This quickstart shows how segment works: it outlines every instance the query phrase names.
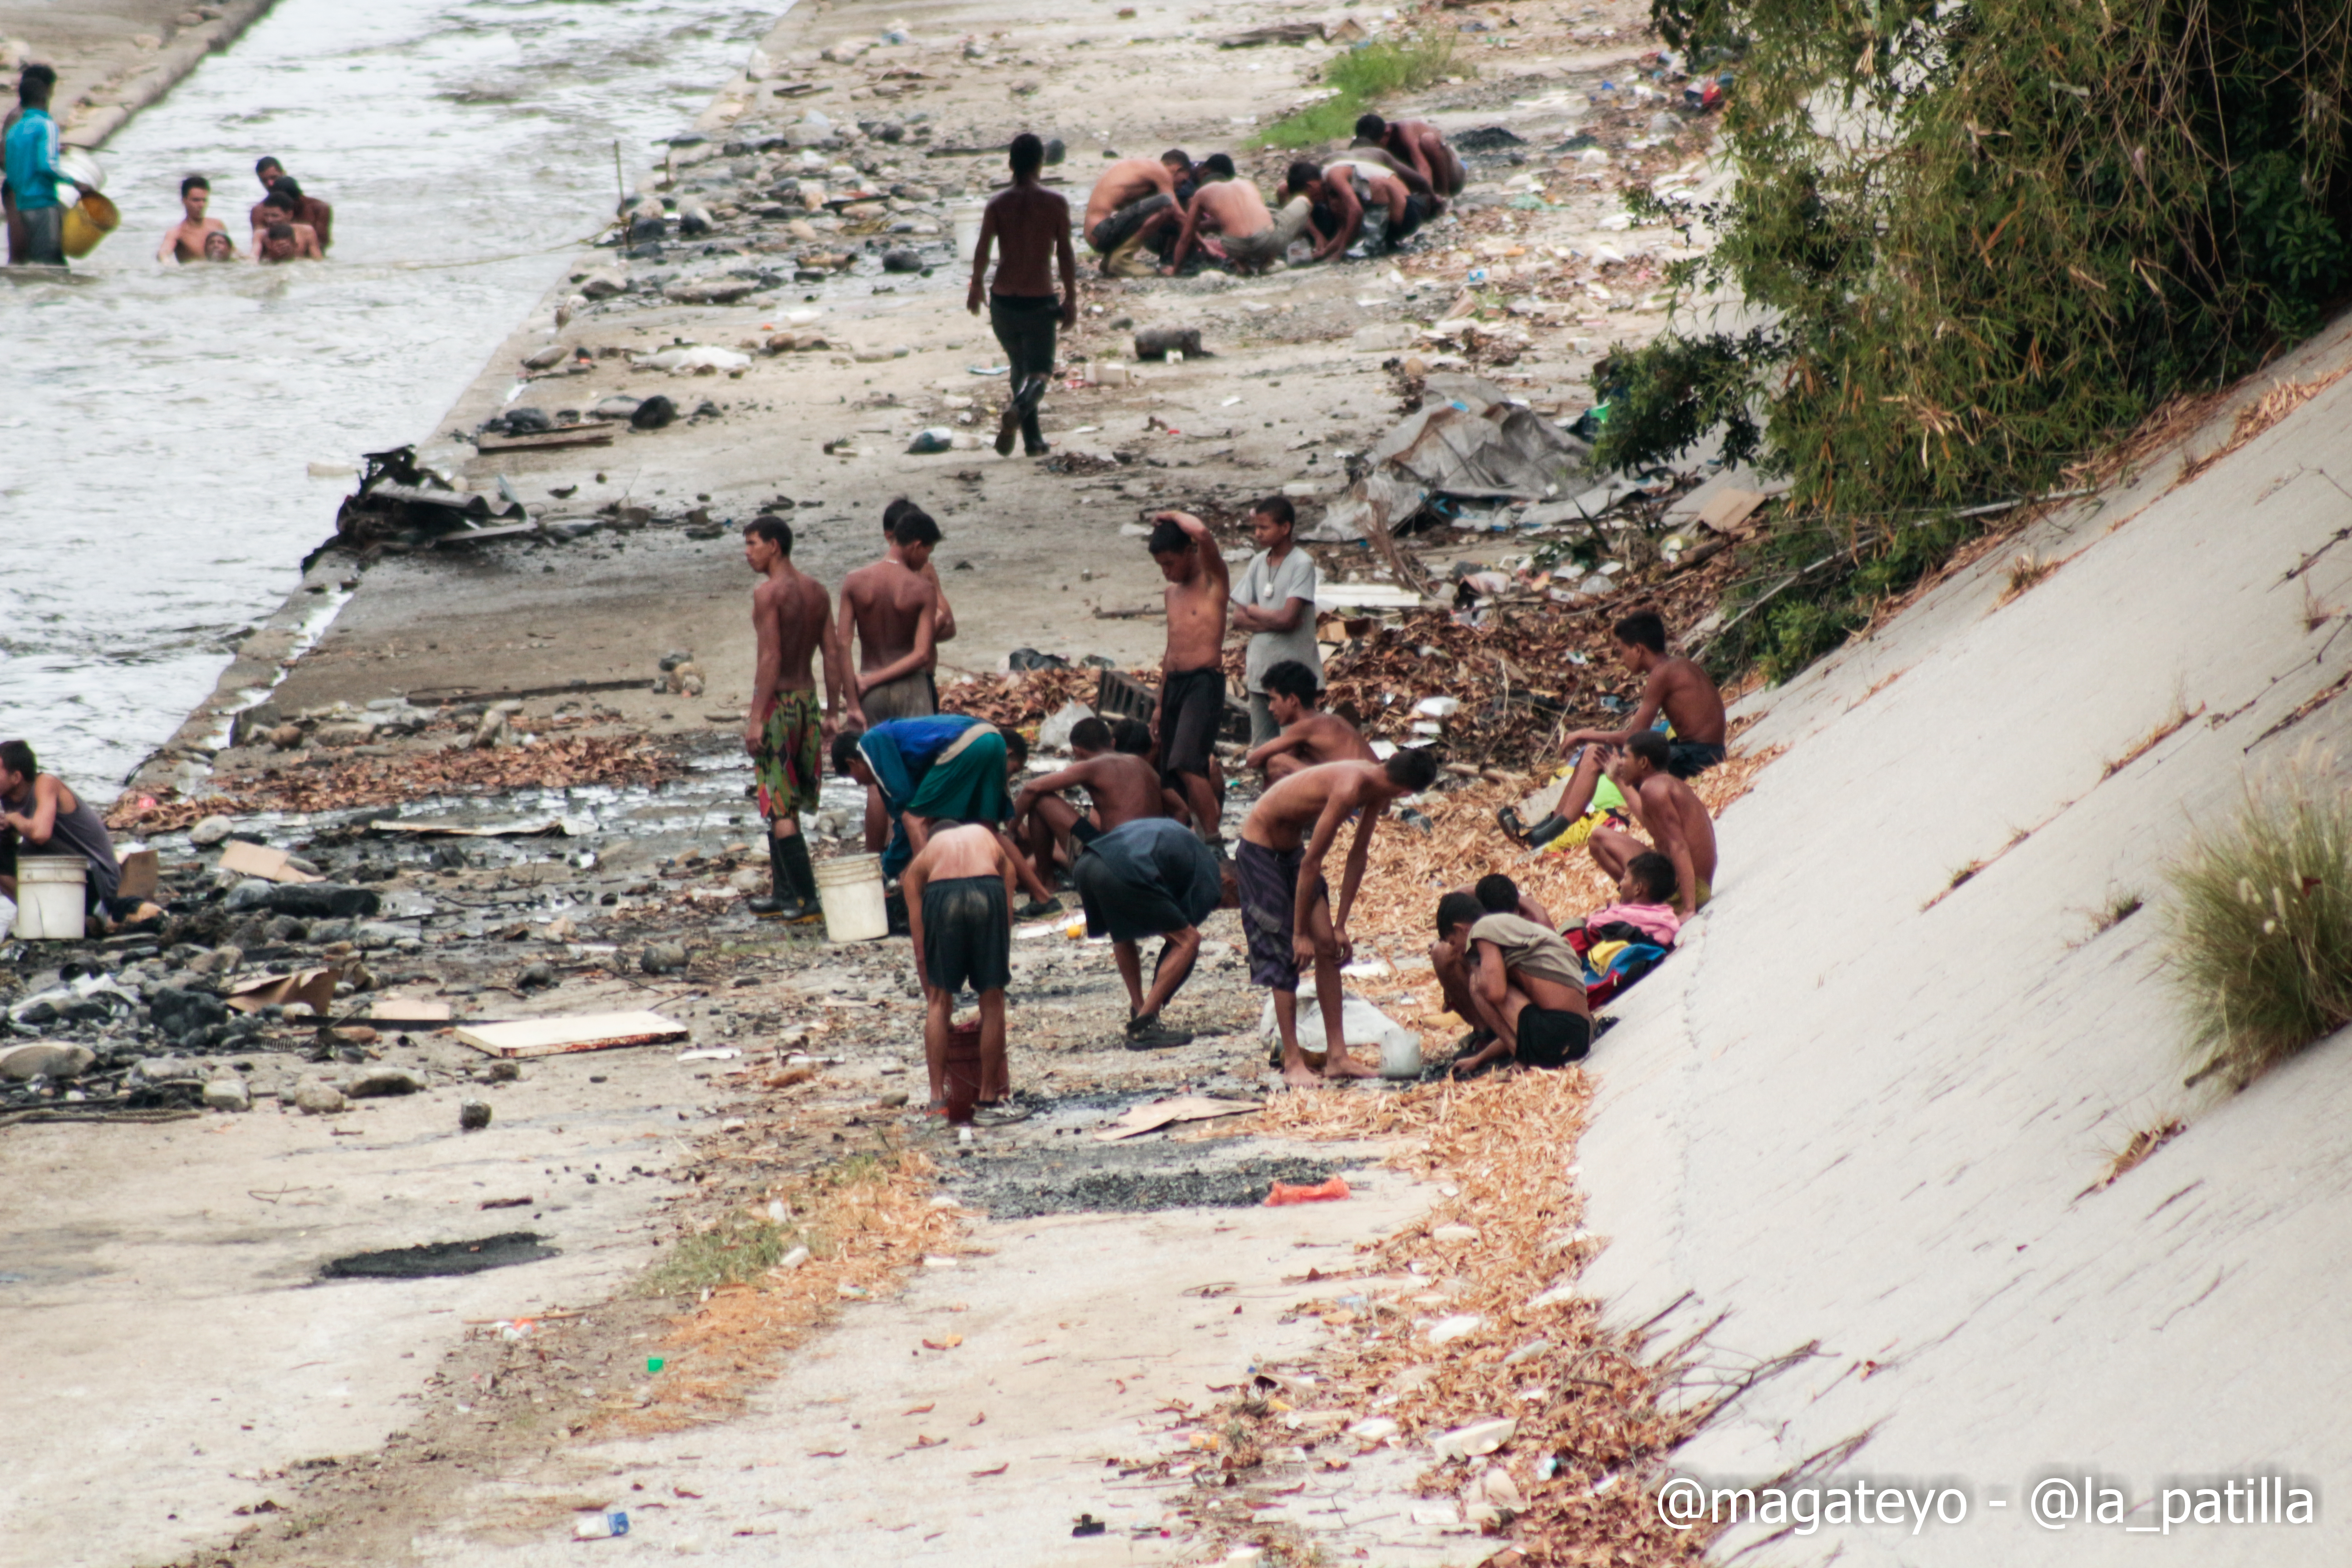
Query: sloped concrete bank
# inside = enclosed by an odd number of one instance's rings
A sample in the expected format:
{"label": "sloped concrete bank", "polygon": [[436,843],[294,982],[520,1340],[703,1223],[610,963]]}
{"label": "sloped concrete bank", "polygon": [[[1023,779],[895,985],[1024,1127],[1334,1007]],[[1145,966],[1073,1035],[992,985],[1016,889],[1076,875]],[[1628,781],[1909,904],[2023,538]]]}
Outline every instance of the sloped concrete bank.
{"label": "sloped concrete bank", "polygon": [[60,72],[56,101],[66,143],[97,148],[139,111],[168,93],[211,53],[223,51],[271,8],[274,0],[230,0],[192,5],[180,0],[114,0],[104,5],[60,3],[57,0],[18,0],[0,5],[0,38],[16,44],[24,62],[50,63]]}
{"label": "sloped concrete bank", "polygon": [[[1702,1362],[1727,1373],[1812,1344],[1815,1355],[1758,1387],[1674,1464],[1722,1488],[1811,1468],[1832,1485],[1894,1480],[1964,1494],[1964,1521],[1853,1522],[1781,1535],[1742,1562],[2341,1563],[2352,1531],[2326,1506],[2352,1456],[2339,1402],[2352,1363],[2338,1321],[2352,1168],[2342,1156],[2347,1042],[2340,1034],[2239,1093],[2184,1088],[2183,1022],[2159,971],[2166,868],[2193,826],[2222,820],[2250,778],[2348,737],[2352,704],[2329,700],[2352,662],[2345,625],[2352,498],[2333,471],[2352,416],[2352,329],[2341,323],[2227,399],[2185,444],[2026,531],[1880,630],[1780,689],[1748,700],[1747,745],[1789,748],[1724,821],[1722,892],[1688,953],[1624,1001],[1582,1157],[1593,1229],[1611,1240],[1585,1282],[1629,1324],[1658,1315],[1667,1342],[1714,1322]],[[2258,1480],[2275,1477],[2317,1499],[2315,1524],[2165,1523],[2161,1489],[2238,1486],[2221,1511],[2246,1519]],[[2126,1499],[2117,1522],[2033,1519],[2035,1488],[2053,1475]],[[2105,1190],[2092,1190],[2133,1133],[2179,1117],[2188,1130]],[[2308,399],[2248,440],[2238,416],[2283,386]],[[2057,563],[2021,595],[2010,581],[2020,551]],[[2102,931],[2094,916],[2128,894],[2148,907]],[[1725,1559],[1774,1531],[1744,1525],[1717,1547]]]}

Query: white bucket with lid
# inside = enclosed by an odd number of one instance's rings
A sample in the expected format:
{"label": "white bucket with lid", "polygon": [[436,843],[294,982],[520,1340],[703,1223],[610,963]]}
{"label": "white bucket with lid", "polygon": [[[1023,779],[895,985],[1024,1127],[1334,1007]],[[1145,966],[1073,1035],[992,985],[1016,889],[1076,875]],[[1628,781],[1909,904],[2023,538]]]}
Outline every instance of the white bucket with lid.
{"label": "white bucket with lid", "polygon": [[967,202],[954,206],[950,216],[956,254],[960,260],[969,262],[976,252],[985,216],[985,204],[977,202]]}
{"label": "white bucket with lid", "polygon": [[822,860],[813,868],[830,942],[844,943],[886,937],[889,924],[879,855],[859,854]]}
{"label": "white bucket with lid", "polygon": [[17,905],[13,935],[23,940],[79,941],[85,937],[85,896],[88,865],[79,856],[20,855],[17,864]]}

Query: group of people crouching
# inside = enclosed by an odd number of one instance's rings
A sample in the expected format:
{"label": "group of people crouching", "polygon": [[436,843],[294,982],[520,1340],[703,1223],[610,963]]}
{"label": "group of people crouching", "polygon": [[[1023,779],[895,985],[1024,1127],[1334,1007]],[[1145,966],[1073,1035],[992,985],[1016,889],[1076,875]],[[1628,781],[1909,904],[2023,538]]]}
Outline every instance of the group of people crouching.
{"label": "group of people crouching", "polygon": [[[1250,527],[1261,549],[1236,584],[1208,527],[1189,513],[1160,512],[1145,545],[1164,576],[1169,641],[1152,722],[1087,717],[1071,730],[1069,764],[1027,779],[1028,743],[1018,732],[971,715],[941,712],[934,664],[955,620],[929,558],[941,535],[936,521],[904,498],[885,509],[882,559],[844,579],[837,620],[826,587],[793,565],[790,524],[763,515],[745,528],[745,563],[763,578],[752,595],[757,661],[745,736],[770,833],[775,888],[754,910],[790,921],[815,918],[819,900],[799,816],[818,807],[823,764],[867,791],[866,846],[898,886],[927,1006],[926,1041],[935,1100],[942,1103],[952,1003],[967,988],[980,998],[983,1107],[1008,1099],[1003,1007],[1013,921],[1059,915],[1064,876],[1083,906],[1088,935],[1108,939],[1130,1003],[1125,1044],[1140,1050],[1190,1042],[1162,1014],[1195,967],[1203,920],[1220,906],[1240,910],[1252,982],[1270,991],[1284,1080],[1295,1086],[1376,1074],[1346,1047],[1341,970],[1355,955],[1348,923],[1389,806],[1432,786],[1438,764],[1428,750],[1374,748],[1344,716],[1322,710],[1312,558],[1296,545],[1289,502],[1271,496],[1252,507]],[[1544,1064],[1577,1059],[1591,1040],[1585,969],[1605,985],[1659,956],[1711,891],[1716,847],[1707,812],[1685,782],[1724,756],[1721,698],[1694,663],[1667,654],[1660,618],[1637,612],[1614,628],[1621,659],[1645,682],[1626,730],[1569,735],[1580,754],[1551,816],[1533,829],[1504,820],[1529,847],[1580,843],[1621,886],[1621,901],[1564,937],[1515,894],[1503,905],[1442,903],[1436,966],[1450,1005],[1477,1026],[1457,1067],[1475,1071],[1506,1057]],[[1228,703],[1222,651],[1229,633],[1247,633],[1252,744],[1242,763],[1266,781],[1225,859],[1223,773],[1213,748]],[[1300,1038],[1297,988],[1311,971],[1324,1047],[1318,1065]],[[1156,937],[1163,943],[1147,984],[1139,947]],[[1326,868],[1349,827],[1334,892]]]}
{"label": "group of people crouching", "polygon": [[1222,152],[1195,162],[1181,149],[1170,149],[1156,160],[1137,158],[1116,161],[1097,180],[1089,196],[1082,229],[1106,276],[1175,275],[1190,265],[1218,262],[1238,271],[1258,271],[1284,259],[1295,242],[1307,241],[1315,261],[1328,260],[1361,245],[1370,254],[1397,247],[1445,209],[1466,184],[1466,168],[1435,127],[1421,121],[1389,121],[1370,113],[1360,118],[1353,144],[1336,158],[1294,160],[1286,168],[1274,206]]}

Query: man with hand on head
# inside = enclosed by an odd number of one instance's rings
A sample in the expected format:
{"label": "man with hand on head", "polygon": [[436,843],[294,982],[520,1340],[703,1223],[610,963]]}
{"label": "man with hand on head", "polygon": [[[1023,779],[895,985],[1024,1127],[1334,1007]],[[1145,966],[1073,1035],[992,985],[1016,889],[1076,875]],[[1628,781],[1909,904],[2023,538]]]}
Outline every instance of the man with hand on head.
{"label": "man with hand on head", "polygon": [[1155,725],[1162,782],[1181,793],[1188,805],[1195,832],[1211,844],[1221,843],[1222,793],[1213,752],[1226,702],[1223,652],[1230,594],[1228,567],[1213,536],[1197,516],[1165,510],[1155,515],[1146,546],[1169,584],[1164,590],[1167,632]]}

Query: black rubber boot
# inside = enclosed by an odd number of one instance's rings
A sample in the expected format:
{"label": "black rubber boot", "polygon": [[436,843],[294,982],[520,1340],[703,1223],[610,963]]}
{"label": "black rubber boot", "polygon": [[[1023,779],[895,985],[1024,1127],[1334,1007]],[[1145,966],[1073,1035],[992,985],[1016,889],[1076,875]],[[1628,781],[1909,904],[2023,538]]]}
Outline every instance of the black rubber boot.
{"label": "black rubber boot", "polygon": [[783,901],[786,917],[796,921],[815,919],[822,911],[805,836],[797,834],[785,838],[772,837],[772,864],[775,868],[775,888],[779,900]]}
{"label": "black rubber boot", "polygon": [[747,907],[754,914],[761,918],[774,918],[783,913],[792,901],[781,850],[782,841],[770,833],[768,842],[772,878],[772,889],[768,897],[749,899]]}

